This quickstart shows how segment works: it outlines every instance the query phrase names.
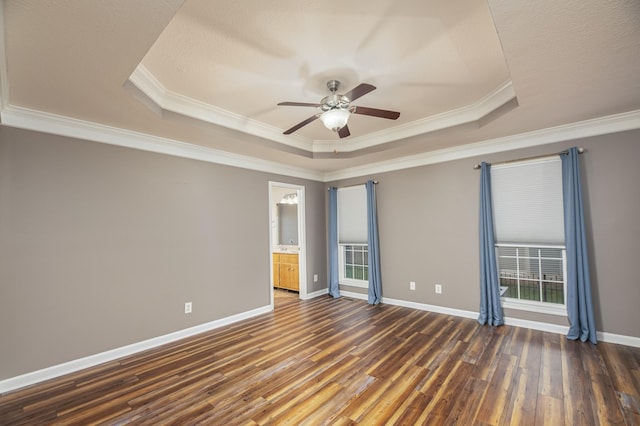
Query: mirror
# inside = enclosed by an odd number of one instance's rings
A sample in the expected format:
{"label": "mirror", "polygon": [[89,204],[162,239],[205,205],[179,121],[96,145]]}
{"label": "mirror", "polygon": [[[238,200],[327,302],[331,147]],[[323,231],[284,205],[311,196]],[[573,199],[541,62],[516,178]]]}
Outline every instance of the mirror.
{"label": "mirror", "polygon": [[278,225],[278,244],[283,245],[291,245],[298,246],[298,204],[287,204],[277,203]]}

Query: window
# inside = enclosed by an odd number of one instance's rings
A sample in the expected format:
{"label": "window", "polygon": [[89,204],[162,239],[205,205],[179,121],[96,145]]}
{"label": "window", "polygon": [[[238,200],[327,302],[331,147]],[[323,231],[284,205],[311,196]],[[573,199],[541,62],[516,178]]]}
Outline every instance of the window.
{"label": "window", "polygon": [[368,284],[368,244],[340,244],[340,257],[342,258],[340,262],[340,281],[350,285],[361,286],[362,283],[352,282],[352,280],[359,281],[364,281]]}
{"label": "window", "polygon": [[345,285],[368,288],[368,245],[366,199],[366,190],[364,184],[352,187],[340,188],[338,192],[338,228],[340,283]]}
{"label": "window", "polygon": [[559,156],[535,160],[495,166],[491,168],[492,194],[496,240],[496,255],[500,280],[500,290],[503,307],[551,314],[566,315],[566,267],[564,239],[564,221],[562,199],[562,171]]}
{"label": "window", "polygon": [[[540,246],[517,246],[497,244],[497,257],[499,273],[501,295],[505,298],[502,306],[524,309],[528,303],[530,310],[562,314],[564,311],[566,290],[565,253],[564,247]],[[519,303],[513,306],[508,299],[513,299]]]}

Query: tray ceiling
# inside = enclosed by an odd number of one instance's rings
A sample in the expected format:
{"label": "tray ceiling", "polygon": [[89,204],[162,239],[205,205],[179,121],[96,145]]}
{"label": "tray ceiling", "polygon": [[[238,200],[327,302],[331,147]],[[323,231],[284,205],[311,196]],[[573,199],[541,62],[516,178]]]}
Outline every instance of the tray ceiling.
{"label": "tray ceiling", "polygon": [[[2,123],[29,128],[27,117],[64,117],[66,126],[89,123],[126,132],[170,142],[324,175],[447,150],[459,150],[510,138],[610,117],[636,119],[640,104],[640,7],[638,1],[565,1],[515,2],[463,0],[463,4],[440,0],[418,1],[339,1],[281,0],[266,2],[221,0],[71,1],[7,0],[3,2],[4,55]],[[317,120],[289,136],[281,132],[317,112],[314,108],[276,106],[281,101],[318,103],[327,93],[326,81],[340,79],[342,93],[365,81],[378,88],[353,103],[357,105],[401,111],[397,121],[352,114],[349,120],[350,138],[340,139]],[[626,121],[622,128],[634,127]]]}

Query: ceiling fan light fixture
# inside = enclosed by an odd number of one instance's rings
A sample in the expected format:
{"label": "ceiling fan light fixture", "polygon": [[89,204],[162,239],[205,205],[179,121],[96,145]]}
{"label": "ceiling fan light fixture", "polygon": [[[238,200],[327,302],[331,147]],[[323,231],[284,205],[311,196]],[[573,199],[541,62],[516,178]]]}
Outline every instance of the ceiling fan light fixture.
{"label": "ceiling fan light fixture", "polygon": [[320,118],[326,128],[337,132],[338,131],[347,124],[350,114],[349,109],[331,109],[321,114]]}
{"label": "ceiling fan light fixture", "polygon": [[345,138],[351,135],[347,122],[348,122],[350,113],[394,120],[400,116],[399,112],[368,107],[352,106],[351,102],[359,98],[376,89],[376,87],[367,83],[362,83],[344,94],[336,94],[340,83],[336,80],[331,80],[326,84],[331,94],[323,98],[320,103],[298,102],[281,102],[276,105],[283,106],[292,106],[313,107],[319,109],[315,114],[283,132],[283,134],[288,135],[294,132],[318,119],[320,119],[326,128],[337,133],[340,138]]}

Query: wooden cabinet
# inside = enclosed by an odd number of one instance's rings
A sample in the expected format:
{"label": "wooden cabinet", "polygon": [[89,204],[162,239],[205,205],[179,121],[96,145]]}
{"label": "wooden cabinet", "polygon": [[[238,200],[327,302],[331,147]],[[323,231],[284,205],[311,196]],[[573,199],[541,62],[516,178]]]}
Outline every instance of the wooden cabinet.
{"label": "wooden cabinet", "polygon": [[286,289],[295,291],[299,291],[299,281],[298,254],[273,253],[273,270],[274,278],[273,276],[274,287]]}

